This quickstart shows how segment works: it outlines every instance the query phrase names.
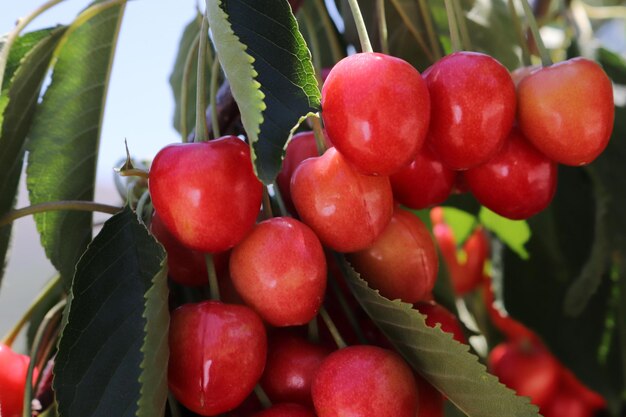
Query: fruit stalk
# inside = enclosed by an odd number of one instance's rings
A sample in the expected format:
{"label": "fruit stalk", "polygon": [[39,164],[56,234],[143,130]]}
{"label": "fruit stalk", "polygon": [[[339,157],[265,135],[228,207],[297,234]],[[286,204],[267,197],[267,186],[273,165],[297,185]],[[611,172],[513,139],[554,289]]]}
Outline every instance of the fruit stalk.
{"label": "fruit stalk", "polygon": [[370,41],[365,23],[361,12],[357,0],[348,0],[353,16],[356,26],[359,38],[361,45],[362,52],[374,52]]}
{"label": "fruit stalk", "polygon": [[544,44],[540,34],[538,25],[531,7],[528,2],[528,0],[521,0],[524,9],[524,13],[527,20],[536,45],[539,51],[543,66],[545,67],[553,64],[552,60]]}
{"label": "fruit stalk", "polygon": [[199,142],[208,140],[207,129],[207,125],[205,113],[206,105],[205,96],[206,60],[206,54],[208,34],[208,18],[205,11],[203,17],[200,32],[200,37],[198,49],[197,83],[196,86],[196,112],[195,135],[195,141]]}

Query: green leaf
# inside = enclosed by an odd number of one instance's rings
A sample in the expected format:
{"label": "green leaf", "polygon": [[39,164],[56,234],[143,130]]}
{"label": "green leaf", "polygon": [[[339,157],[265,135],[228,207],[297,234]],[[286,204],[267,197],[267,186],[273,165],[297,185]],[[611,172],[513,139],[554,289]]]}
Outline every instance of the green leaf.
{"label": "green leaf", "polygon": [[472,232],[474,230],[477,220],[475,216],[462,210],[452,207],[444,207],[444,217],[445,221],[451,228],[457,245],[462,245]]}
{"label": "green leaf", "polygon": [[488,229],[497,235],[501,240],[524,260],[529,259],[529,254],[525,247],[525,245],[531,237],[531,232],[526,220],[511,220],[503,217],[493,212],[485,207],[482,207],[479,213],[480,222]]}
{"label": "green leaf", "polygon": [[[27,186],[32,204],[62,200],[93,200],[96,164],[105,99],[115,45],[124,5],[113,4],[79,25],[63,39],[63,45],[58,54],[51,83],[36,113],[29,136],[30,140],[27,175]],[[92,214],[83,212],[49,212],[34,216],[46,255],[60,272],[65,285],[69,287],[76,263],[92,236]]]}
{"label": "green leaf", "polygon": [[307,115],[319,110],[321,98],[310,55],[287,0],[209,0],[207,4],[211,33],[221,64],[230,83],[233,96],[239,105],[242,121],[252,147],[256,173],[265,184],[272,183],[280,169],[284,146],[296,128]]}
{"label": "green leaf", "polygon": [[167,361],[167,333],[169,317],[167,311],[167,289],[164,251],[130,209],[127,207],[106,222],[102,230],[90,245],[78,264],[72,287],[66,323],[59,343],[53,385],[58,403],[59,415],[63,417],[163,416],[167,396],[166,383]]}
{"label": "green leaf", "polygon": [[[0,121],[1,125],[0,134],[0,199],[0,215],[7,213],[14,208],[24,158],[26,137],[33,117],[42,84],[50,64],[51,56],[65,29],[59,28],[53,31],[44,30],[19,38],[11,52],[7,68],[7,76],[11,77],[10,83],[0,98]],[[1,282],[11,234],[11,225],[0,228],[0,282]]]}
{"label": "green leaf", "polygon": [[615,83],[623,85],[626,85],[626,73],[624,70],[626,63],[623,57],[615,53],[604,48],[598,48],[598,59],[606,73],[611,79]]}
{"label": "green leaf", "polygon": [[[198,49],[202,15],[198,12],[196,16],[185,28],[179,44],[178,52],[172,73],[168,79],[174,95],[175,103],[174,119],[173,124],[175,129],[186,137],[193,129],[195,125],[196,93]],[[182,98],[183,100],[182,91],[184,89],[186,93],[186,112],[184,120],[181,120]],[[210,77],[211,71],[211,66],[207,59],[207,64],[205,69],[207,81]],[[205,88],[207,101],[210,94],[209,89]],[[185,72],[187,70],[186,85],[183,85]]]}
{"label": "green leaf", "polygon": [[487,373],[484,365],[480,364],[477,357],[468,352],[469,347],[453,340],[452,335],[437,328],[431,328],[425,324],[425,317],[409,304],[398,301],[391,301],[379,295],[378,291],[372,290],[353,268],[341,256],[340,264],[353,293],[367,313],[409,363],[417,371],[469,417],[483,416],[517,416],[538,416],[537,406],[531,405],[527,398],[516,396],[514,392],[499,383],[496,377]]}

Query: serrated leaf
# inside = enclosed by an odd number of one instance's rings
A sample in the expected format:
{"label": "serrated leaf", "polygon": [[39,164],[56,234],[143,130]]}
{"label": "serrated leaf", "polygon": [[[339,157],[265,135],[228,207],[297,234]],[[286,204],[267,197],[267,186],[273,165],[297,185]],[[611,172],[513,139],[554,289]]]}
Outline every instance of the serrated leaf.
{"label": "serrated leaf", "polygon": [[[24,158],[26,137],[33,117],[42,84],[48,69],[53,52],[65,30],[64,28],[59,28],[53,31],[44,30],[19,38],[9,58],[6,75],[12,78],[6,90],[2,92],[0,108],[0,150],[0,215],[7,213],[14,208]],[[11,233],[11,224],[0,228],[0,283],[2,279]]]}
{"label": "serrated leaf", "polygon": [[349,285],[353,293],[367,313],[409,363],[417,371],[469,417],[538,416],[537,406],[531,405],[528,398],[516,396],[514,392],[498,382],[497,378],[486,372],[485,366],[478,362],[478,358],[470,353],[468,346],[454,341],[451,334],[443,332],[438,328],[431,328],[425,324],[425,316],[408,304],[397,300],[391,301],[379,295],[378,291],[372,290],[341,255],[339,262]]}
{"label": "serrated leaf", "polygon": [[167,339],[168,322],[166,273],[164,269],[165,254],[163,249],[148,232],[144,225],[138,222],[136,215],[127,207],[106,222],[102,230],[90,245],[78,264],[72,286],[66,321],[59,344],[53,383],[60,417],[163,416],[166,399]]}
{"label": "serrated leaf", "polygon": [[[202,19],[202,15],[197,13],[195,18],[187,24],[183,32],[179,45],[178,52],[169,81],[174,97],[175,105],[173,125],[175,129],[186,137],[188,133],[192,131],[195,125],[196,93],[198,52],[198,46]],[[186,89],[186,111],[185,120],[181,120],[182,94],[182,89]],[[206,79],[210,79],[211,67],[207,60],[207,64],[205,69]],[[183,86],[184,76],[186,69],[188,72],[187,85]],[[206,87],[206,99],[208,100],[210,92]]]}
{"label": "serrated leaf", "polygon": [[287,0],[207,0],[207,8],[213,41],[223,69],[230,83],[233,96],[238,103],[243,124],[252,147],[255,169],[258,177],[266,184],[272,183],[280,169],[284,146],[304,117],[319,110],[321,98],[310,55]]}
{"label": "serrated leaf", "polygon": [[[96,164],[104,105],[114,50],[124,5],[113,4],[77,27],[63,39],[63,45],[58,53],[52,80],[36,113],[29,136],[30,140],[27,175],[27,184],[31,204],[61,200],[93,200]],[[92,236],[92,215],[85,212],[49,212],[34,216],[46,255],[60,272],[65,284],[68,288],[76,263]]]}
{"label": "serrated leaf", "polygon": [[503,217],[493,212],[485,207],[482,207],[479,213],[479,220],[483,226],[494,233],[498,237],[521,258],[525,260],[529,258],[529,254],[525,247],[531,236],[531,232],[530,228],[525,220],[511,220]]}

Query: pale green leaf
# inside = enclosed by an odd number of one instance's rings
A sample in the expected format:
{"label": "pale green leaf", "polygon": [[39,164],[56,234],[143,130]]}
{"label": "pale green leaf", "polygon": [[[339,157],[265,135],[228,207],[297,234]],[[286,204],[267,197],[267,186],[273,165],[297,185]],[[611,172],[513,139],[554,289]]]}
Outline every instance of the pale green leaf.
{"label": "pale green leaf", "polygon": [[499,238],[511,249],[523,259],[529,259],[529,254],[525,247],[531,236],[531,232],[530,228],[525,220],[511,220],[503,217],[493,212],[485,207],[482,207],[479,213],[479,219],[486,229],[490,230]]}

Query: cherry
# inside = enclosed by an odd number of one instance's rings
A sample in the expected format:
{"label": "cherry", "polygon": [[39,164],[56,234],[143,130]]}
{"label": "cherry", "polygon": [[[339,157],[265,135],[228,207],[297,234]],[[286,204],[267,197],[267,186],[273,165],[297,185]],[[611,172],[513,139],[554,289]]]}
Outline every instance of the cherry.
{"label": "cherry", "polygon": [[515,87],[507,69],[495,59],[485,54],[472,52],[456,52],[441,59],[426,70],[423,75],[430,93],[432,108],[428,142],[444,163],[452,169],[461,170],[471,168],[487,161],[495,154],[502,145],[513,124],[516,104]]}
{"label": "cherry", "polygon": [[288,326],[304,324],[310,321],[316,315],[323,300],[326,284],[326,261],[324,251],[316,235],[308,226],[297,220],[285,217],[276,217],[259,223],[241,243],[234,248],[230,260],[230,268],[232,281],[237,291],[246,303],[254,308],[266,321],[275,326]]}
{"label": "cherry", "polygon": [[427,88],[419,72],[404,60],[380,53],[359,53],[347,57],[338,62],[331,70],[322,88],[322,116],[329,138],[346,159],[363,173],[383,175],[389,175],[397,171],[412,160],[425,141],[430,115],[430,102]]}
{"label": "cherry", "polygon": [[520,128],[537,149],[552,159],[563,164],[575,166],[590,164],[606,147],[613,129],[614,113],[614,105],[612,83],[601,67],[596,63],[584,58],[575,58],[533,71],[523,79],[518,86],[518,119]]}
{"label": "cherry", "polygon": [[260,378],[264,368],[266,359],[267,343],[265,329],[259,316],[247,306],[230,305],[215,301],[207,301],[195,304],[185,304],[172,312],[169,337],[170,355],[168,381],[170,390],[181,403],[194,412],[204,416],[213,416],[235,408],[249,395]]}
{"label": "cherry", "polygon": [[[164,225],[159,215],[155,211],[150,224],[150,229],[153,234],[166,250],[168,258],[168,276],[175,282],[182,285],[193,286],[199,286],[208,284],[208,277],[206,265],[205,255],[198,251],[187,248],[174,237]],[[228,262],[230,251],[214,254],[213,257],[217,275],[221,277],[228,274]]]}
{"label": "cherry", "polygon": [[431,327],[435,327],[438,323],[443,331],[452,334],[454,339],[461,343],[467,344],[467,340],[456,316],[444,307],[431,300],[431,301],[415,303],[414,308],[416,309],[426,316],[426,324]]}
{"label": "cherry", "polygon": [[350,254],[348,258],[351,263],[366,281],[374,288],[380,291],[381,295],[391,299],[399,298],[406,302],[412,303],[426,299],[430,296],[435,283],[438,271],[438,259],[433,240],[428,230],[421,220],[414,214],[396,207],[391,220],[384,232],[367,248],[358,252]]}
{"label": "cherry", "polygon": [[456,172],[446,167],[435,153],[428,147],[423,147],[413,160],[407,165],[394,174],[390,176],[391,183],[394,196],[397,201],[406,206],[415,209],[421,209],[443,203],[450,194],[455,183]]}
{"label": "cherry", "polygon": [[426,380],[418,374],[415,374],[415,379],[417,384],[419,399],[419,405],[417,413],[415,417],[444,417],[444,396]]}
{"label": "cherry", "polygon": [[301,405],[297,404],[285,403],[274,405],[272,407],[263,411],[253,415],[253,417],[316,417],[314,413],[309,409]]}
{"label": "cherry", "polygon": [[150,171],[149,188],[154,206],[166,227],[179,241],[190,248],[204,252],[216,253],[229,249],[242,240],[254,224],[260,209],[263,187],[253,172],[248,145],[234,136],[229,136],[208,142],[177,144],[167,146],[159,151],[154,160]]}
{"label": "cherry", "polygon": [[353,252],[366,248],[379,236],[390,221],[393,211],[393,199],[391,187],[388,177],[372,176],[364,175],[355,170],[335,148],[330,148],[320,157],[307,159],[300,164],[292,176],[290,188],[294,204],[303,222],[312,228],[324,245],[340,252]]}
{"label": "cherry", "polygon": [[573,372],[562,365],[561,370],[559,392],[567,392],[572,393],[575,397],[579,399],[590,409],[594,411],[605,409],[607,405],[606,400],[600,395],[586,386],[575,376]]}
{"label": "cherry", "polygon": [[30,361],[28,356],[16,353],[8,346],[0,344],[0,415],[3,417],[22,417],[24,393],[26,383],[27,373]]}
{"label": "cherry", "polygon": [[589,406],[576,392],[562,389],[559,389],[544,407],[542,407],[541,412],[544,417],[592,417],[596,414],[594,408]]}
{"label": "cherry", "polygon": [[463,174],[471,191],[480,203],[502,216],[512,219],[525,219],[534,215],[545,209],[550,203],[556,190],[557,178],[557,164],[536,150],[525,138],[519,130],[513,128],[507,141],[497,154],[488,162],[465,172]]}
{"label": "cherry", "polygon": [[415,417],[418,404],[417,386],[411,369],[396,353],[379,347],[358,345],[345,348],[331,353],[321,365],[314,378],[312,386],[312,397],[318,417],[338,417],[342,416],[361,417]]}
{"label": "cherry", "polygon": [[490,353],[488,359],[488,365],[491,372],[498,377],[503,384],[516,391],[518,395],[529,397],[533,403],[541,408],[549,402],[558,387],[560,365],[548,351],[539,343],[526,339],[522,339],[518,341],[503,343],[495,347]]}
{"label": "cherry", "polygon": [[502,333],[503,333],[510,342],[522,341],[522,343],[527,343],[523,340],[529,340],[535,343],[540,343],[538,336],[531,330],[521,323],[511,317],[504,311],[495,305],[495,298],[490,279],[485,279],[483,289],[483,299],[489,316],[494,326]]}

